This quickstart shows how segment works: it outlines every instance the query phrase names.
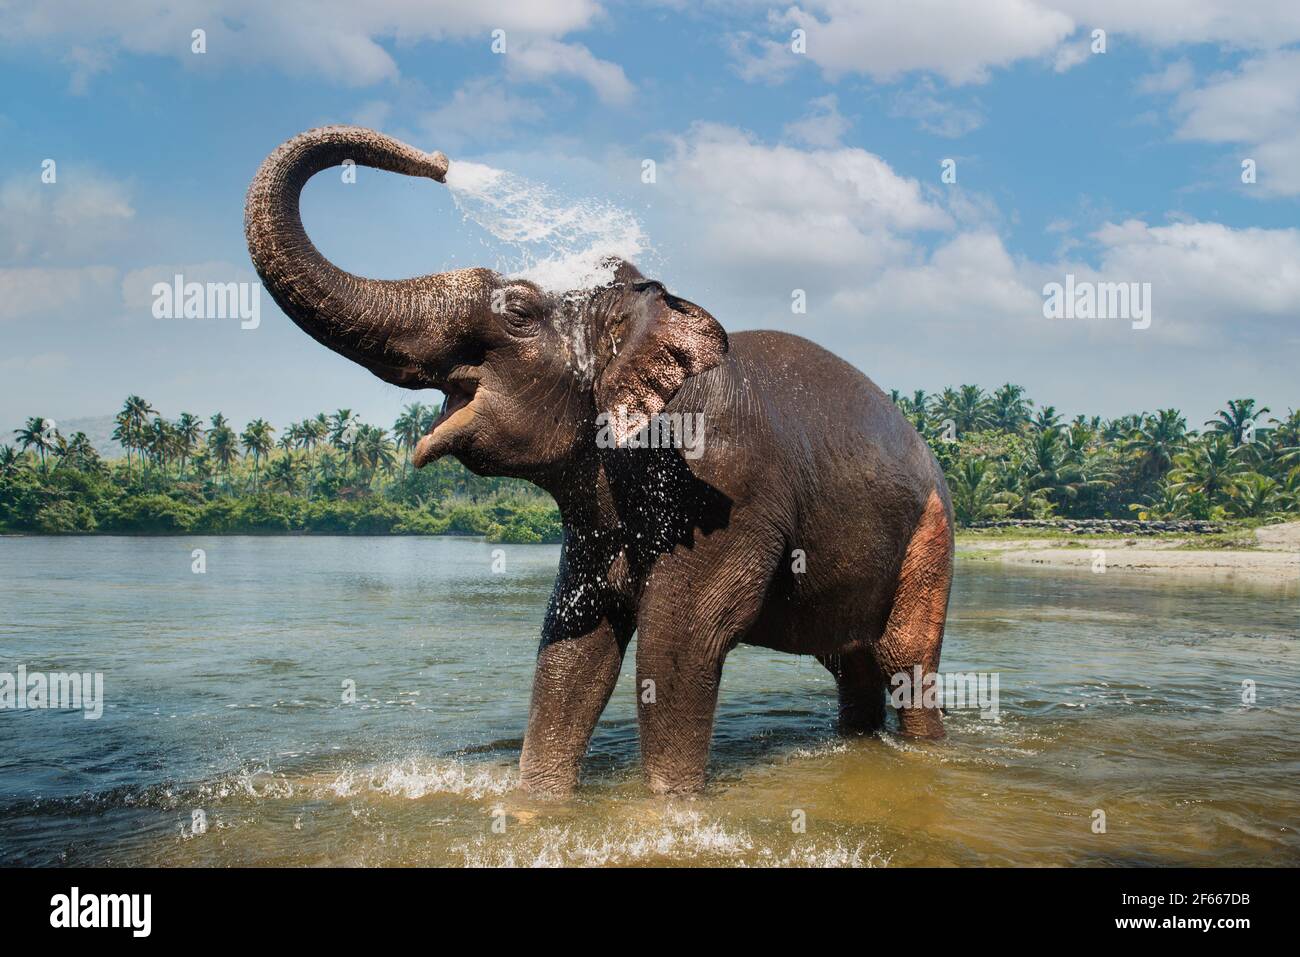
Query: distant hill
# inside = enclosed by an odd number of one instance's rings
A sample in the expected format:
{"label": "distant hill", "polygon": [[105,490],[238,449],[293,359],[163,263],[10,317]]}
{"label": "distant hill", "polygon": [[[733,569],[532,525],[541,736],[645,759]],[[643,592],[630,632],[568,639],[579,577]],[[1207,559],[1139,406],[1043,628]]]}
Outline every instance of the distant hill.
{"label": "distant hill", "polygon": [[[115,459],[125,456],[125,451],[111,436],[115,427],[114,416],[109,415],[73,418],[55,421],[59,432],[66,438],[79,431],[84,432],[98,453],[105,459]],[[14,430],[22,426],[22,420],[0,426],[0,444],[14,445]]]}

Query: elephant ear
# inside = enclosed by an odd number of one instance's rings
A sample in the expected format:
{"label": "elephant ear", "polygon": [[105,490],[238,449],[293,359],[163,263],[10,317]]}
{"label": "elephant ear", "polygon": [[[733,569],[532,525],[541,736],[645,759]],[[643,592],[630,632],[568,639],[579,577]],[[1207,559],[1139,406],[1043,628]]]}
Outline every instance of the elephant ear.
{"label": "elephant ear", "polygon": [[[599,411],[607,412],[615,441],[621,446],[664,408],[688,377],[707,371],[720,363],[728,350],[728,337],[720,325],[704,308],[669,294],[661,283],[654,281],[633,282],[624,304],[622,321],[612,332],[616,352],[597,381],[595,396]],[[620,407],[626,408],[626,415],[620,415]]]}

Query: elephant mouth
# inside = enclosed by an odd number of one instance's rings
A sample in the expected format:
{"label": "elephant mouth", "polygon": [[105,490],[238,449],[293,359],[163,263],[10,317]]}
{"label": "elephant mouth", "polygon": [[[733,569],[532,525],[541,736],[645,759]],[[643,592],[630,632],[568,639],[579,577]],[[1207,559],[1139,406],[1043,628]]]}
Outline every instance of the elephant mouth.
{"label": "elephant mouth", "polygon": [[459,368],[452,371],[438,386],[445,395],[443,406],[427,433],[417,443],[412,459],[414,466],[418,469],[448,453],[476,416],[475,401],[478,397],[480,382],[478,369]]}

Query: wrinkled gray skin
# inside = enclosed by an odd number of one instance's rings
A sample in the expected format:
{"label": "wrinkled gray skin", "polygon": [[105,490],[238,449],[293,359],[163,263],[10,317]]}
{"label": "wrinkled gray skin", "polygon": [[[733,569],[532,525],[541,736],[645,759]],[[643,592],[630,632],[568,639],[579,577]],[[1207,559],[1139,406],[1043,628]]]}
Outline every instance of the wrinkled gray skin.
{"label": "wrinkled gray skin", "polygon": [[[566,532],[556,582],[544,623],[521,762],[523,788],[564,793],[574,788],[590,735],[614,687],[629,642],[635,630],[638,711],[644,770],[654,791],[691,791],[703,786],[721,670],[728,651],[741,642],[819,658],[838,680],[841,727],[871,733],[884,722],[888,674],[937,669],[951,571],[951,511],[941,473],[924,442],[876,386],[854,368],[804,339],[776,332],[726,334],[710,314],[620,261],[610,286],[561,298],[485,269],[467,269],[394,282],[357,278],[328,263],[307,238],[298,213],[299,193],[312,174],[343,161],[443,181],[449,162],[363,128],[331,127],[306,132],[279,147],[262,165],[247,195],[246,230],[250,253],[266,288],[289,317],[315,339],[392,384],[447,393],[443,413],[415,450],[416,466],[451,454],[477,474],[524,477],[555,496]],[[704,455],[688,461],[678,449],[598,448],[597,413],[623,406],[632,418],[664,412],[704,413]],[[917,703],[898,712],[904,734],[942,736],[940,713]]]}

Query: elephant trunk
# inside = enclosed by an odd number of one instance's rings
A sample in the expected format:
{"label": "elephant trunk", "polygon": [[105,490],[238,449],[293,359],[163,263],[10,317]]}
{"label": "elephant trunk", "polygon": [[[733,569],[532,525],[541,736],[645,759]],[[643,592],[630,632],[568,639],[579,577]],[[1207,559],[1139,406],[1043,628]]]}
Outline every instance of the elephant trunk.
{"label": "elephant trunk", "polygon": [[378,280],[359,277],[336,267],[319,252],[304,231],[299,209],[301,189],[313,174],[349,160],[356,164],[444,182],[449,162],[441,152],[427,153],[365,128],[334,126],[310,130],[282,144],[263,162],[247,193],[244,225],[251,258],[260,277],[277,304],[297,325],[327,347],[359,363],[387,381],[412,388],[434,385],[436,373],[429,367],[467,319],[467,298],[480,291],[485,278],[470,270],[399,280]]}

